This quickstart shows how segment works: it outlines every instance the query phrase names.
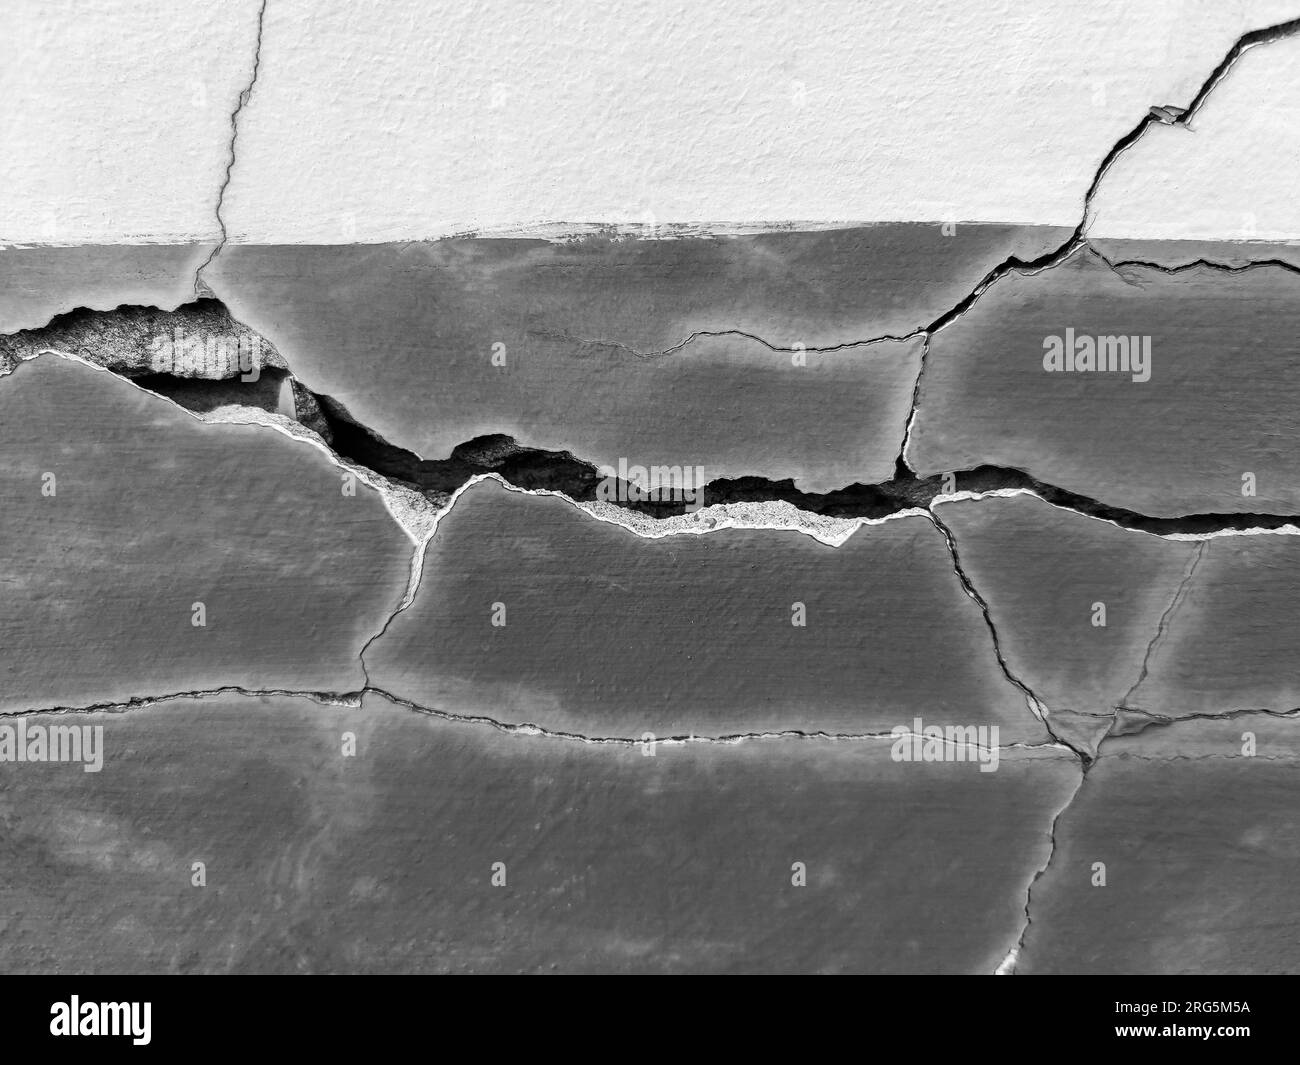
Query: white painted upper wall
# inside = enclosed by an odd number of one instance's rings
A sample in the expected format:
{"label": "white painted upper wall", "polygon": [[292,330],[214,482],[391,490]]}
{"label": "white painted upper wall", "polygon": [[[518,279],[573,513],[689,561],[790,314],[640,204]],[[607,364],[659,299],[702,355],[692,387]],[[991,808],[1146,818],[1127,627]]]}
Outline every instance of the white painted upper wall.
{"label": "white painted upper wall", "polygon": [[[1074,225],[1097,162],[1154,103],[1186,105],[1240,33],[1300,15],[1300,1],[1162,0],[988,0],[984,3],[840,0],[834,2],[617,0],[607,2],[267,0],[259,77],[240,119],[236,163],[222,213],[232,239],[259,243],[380,241],[559,223],[779,223],[946,219]],[[0,242],[65,243],[212,240],[218,233],[213,210],[228,158],[231,111],[251,72],[258,0],[6,0],[0,46]],[[1253,212],[1256,237],[1300,237],[1300,204],[1289,202],[1300,93],[1299,43],[1253,49],[1188,129],[1158,128],[1114,168],[1096,203],[1095,233],[1242,238],[1244,216]]]}
{"label": "white painted upper wall", "polygon": [[47,243],[166,241],[214,235],[213,204],[226,161],[232,103],[248,76],[256,9],[245,2],[204,0],[4,0],[0,7],[0,241]]}
{"label": "white painted upper wall", "polygon": [[1156,125],[1111,168],[1094,201],[1089,230],[1093,235],[1236,240],[1293,239],[1300,237],[1300,37],[1281,40],[1246,51],[1187,127]]}

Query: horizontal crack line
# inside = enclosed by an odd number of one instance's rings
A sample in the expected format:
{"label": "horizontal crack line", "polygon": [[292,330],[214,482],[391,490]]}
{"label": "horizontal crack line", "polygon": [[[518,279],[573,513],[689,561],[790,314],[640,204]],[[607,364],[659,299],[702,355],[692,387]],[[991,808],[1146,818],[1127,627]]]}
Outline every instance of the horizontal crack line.
{"label": "horizontal crack line", "polygon": [[[327,691],[310,689],[258,688],[231,685],[109,700],[75,706],[59,705],[0,711],[0,720],[45,716],[122,714],[184,700],[207,700],[233,696],[247,699],[284,698],[303,700],[329,707],[360,710],[364,695],[374,695],[406,710],[454,723],[482,726],[509,734],[597,745],[643,748],[648,743],[669,746],[686,746],[692,744],[737,745],[748,741],[785,740],[844,742],[905,739],[940,740],[901,726],[881,732],[832,732],[824,730],[785,729],[704,735],[691,732],[660,735],[646,732],[639,736],[590,735],[566,730],[552,729],[529,722],[508,722],[485,715],[457,713],[419,703],[371,683],[355,691]],[[1148,716],[1153,725],[1166,726],[1192,720],[1222,720],[1251,715],[1266,715],[1281,720],[1300,721],[1300,708],[1284,711],[1261,708],[1243,708],[1220,712],[1200,712],[1174,717],[1124,707],[1125,712]],[[944,739],[943,745],[981,751],[1053,751],[1072,756],[1078,753],[1067,744],[1056,740],[1032,743],[1024,742],[994,745]],[[1215,757],[1237,757],[1284,761],[1292,756],[1174,755],[1144,755],[1114,750],[1114,742],[1127,736],[1108,737],[1108,750],[1099,751],[1097,762],[1112,758],[1138,758],[1155,761],[1188,760]]]}
{"label": "horizontal crack line", "polygon": [[1124,705],[1116,708],[1120,712],[1141,715],[1149,719],[1152,724],[1163,726],[1175,725],[1183,721],[1198,720],[1224,720],[1253,715],[1266,715],[1279,719],[1300,720],[1300,708],[1281,710],[1265,708],[1238,708],[1222,711],[1200,711],[1177,715],[1166,715],[1136,707]]}
{"label": "horizontal crack line", "polygon": [[848,341],[826,346],[798,345],[787,346],[773,343],[762,337],[740,329],[698,330],[663,350],[643,351],[621,341],[582,337],[555,330],[532,330],[531,335],[550,340],[617,349],[641,359],[656,359],[676,353],[700,339],[733,337],[754,342],[773,352],[789,354],[803,353],[812,354],[826,354],[854,348],[866,347],[887,343],[901,343],[921,338],[926,334],[919,328],[905,334],[884,334],[870,338]]}
{"label": "horizontal crack line", "polygon": [[[399,707],[426,716],[455,723],[483,726],[510,734],[597,745],[641,748],[649,744],[680,747],[692,744],[734,745],[757,740],[793,740],[842,742],[905,739],[937,739],[902,727],[881,732],[830,732],[823,730],[787,729],[702,735],[693,732],[658,735],[647,731],[640,736],[601,736],[547,728],[530,722],[509,722],[479,714],[461,714],[425,705],[369,683],[357,691],[337,692],[275,688],[255,689],[232,685],[71,706],[61,705],[0,712],[0,721],[20,717],[125,713],[185,699],[203,700],[231,696],[253,699],[268,698],[293,698],[311,701],[320,705],[351,709],[361,708],[364,695],[375,695]],[[1049,742],[992,745],[944,739],[945,745],[981,751],[1044,750],[1071,753],[1063,744]]]}
{"label": "horizontal crack line", "polygon": [[[38,355],[53,355],[108,372],[206,423],[259,424],[320,448],[339,467],[365,474],[370,486],[384,489],[385,503],[416,544],[421,545],[465,487],[489,477],[523,493],[559,495],[599,520],[612,522],[643,536],[705,532],[724,527],[803,531],[832,546],[840,546],[861,524],[918,514],[937,504],[1028,494],[1058,508],[1129,530],[1185,541],[1224,535],[1275,533],[1300,536],[1300,513],[1206,512],[1172,516],[1147,515],[1044,482],[1018,467],[979,465],[941,475],[918,476],[899,455],[894,478],[872,484],[857,483],[819,493],[796,489],[793,480],[750,475],[710,480],[698,490],[704,507],[723,509],[702,514],[677,489],[666,498],[639,502],[629,483],[618,479],[609,493],[621,498],[617,503],[598,500],[604,478],[596,466],[571,454],[528,447],[503,434],[478,437],[455,448],[448,459],[425,460],[382,439],[358,423],[333,398],[308,391],[287,370],[263,369],[264,377],[277,373],[305,393],[317,414],[311,425],[273,410],[238,403],[212,409],[190,407],[166,390],[175,387],[229,389],[231,380],[134,374],[74,352],[34,343],[15,356],[19,367]],[[788,504],[791,520],[780,522],[758,513],[746,516],[745,507]],[[903,432],[906,449],[916,405]],[[419,502],[425,513],[412,515],[410,503]]]}

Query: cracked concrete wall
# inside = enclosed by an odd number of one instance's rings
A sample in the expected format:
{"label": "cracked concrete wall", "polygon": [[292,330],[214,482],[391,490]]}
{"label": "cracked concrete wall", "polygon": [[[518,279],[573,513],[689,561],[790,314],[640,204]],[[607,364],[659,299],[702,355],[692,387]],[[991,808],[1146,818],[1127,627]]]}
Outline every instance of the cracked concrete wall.
{"label": "cracked concrete wall", "polygon": [[[6,118],[8,188],[0,212],[0,248],[3,469],[8,700],[0,714],[1,911],[10,969],[755,971],[1176,971],[1294,964],[1225,929],[1214,893],[1236,891],[1248,921],[1252,894],[1222,868],[1242,844],[1278,879],[1294,848],[1272,807],[1296,758],[1286,640],[1297,601],[1288,329],[1296,274],[1282,169],[1258,166],[1227,196],[1232,152],[1255,165],[1287,108],[1285,91],[1256,106],[1262,69],[1286,78],[1300,25],[1286,5],[998,6],[976,12],[856,5],[578,10],[489,3],[429,13],[267,1],[242,8],[90,6],[76,28],[54,8],[24,8],[5,82],[25,105]],[[1152,382],[1044,375],[1040,342],[1064,326],[1158,338]],[[1159,810],[1152,851],[1190,862],[1174,822],[1201,787],[1243,796],[1197,814],[1205,874],[1162,892],[1160,864],[1105,827],[1124,803]],[[709,471],[703,499],[641,497],[596,467],[637,450],[694,449]],[[113,737],[112,780],[13,765],[16,739],[83,722]],[[54,914],[102,894],[104,883],[140,898],[149,920],[48,936]],[[50,60],[99,34],[119,90],[89,131],[87,71]],[[1171,898],[1146,943],[1088,940],[1098,913],[1136,924]],[[192,895],[177,878],[199,848],[226,892]],[[959,909],[966,935],[913,930],[930,904]],[[413,887],[412,859],[446,862],[445,895]],[[260,715],[286,744],[270,757],[240,739]],[[508,857],[514,893],[499,888],[478,834]],[[130,56],[158,48],[167,15],[168,62],[142,72]],[[43,178],[24,177],[38,133],[52,144]],[[527,236],[424,241],[501,226]],[[210,823],[214,806],[234,810],[235,836]],[[1096,894],[1098,861],[1125,886]],[[675,920],[667,907],[684,892],[699,905]],[[1241,202],[1268,217],[1241,229]],[[1208,161],[1178,169],[1193,142]],[[160,818],[153,792],[181,800]]]}

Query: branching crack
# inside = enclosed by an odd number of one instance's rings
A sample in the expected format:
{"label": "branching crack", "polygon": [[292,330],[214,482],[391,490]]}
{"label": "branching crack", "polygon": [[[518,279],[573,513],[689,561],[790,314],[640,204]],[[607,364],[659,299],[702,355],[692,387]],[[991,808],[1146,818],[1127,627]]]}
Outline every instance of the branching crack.
{"label": "branching crack", "polygon": [[[922,384],[933,335],[966,313],[988,289],[1010,273],[1031,274],[1052,268],[1088,245],[1086,232],[1095,196],[1109,168],[1155,124],[1187,126],[1213,90],[1246,49],[1290,35],[1300,29],[1300,18],[1242,35],[1211,74],[1186,110],[1154,108],[1111,147],[1099,164],[1084,196],[1082,216],[1073,233],[1057,248],[1031,260],[1010,256],[987,272],[968,294],[925,326],[906,333],[805,350],[834,351],[888,341],[922,340],[923,346],[893,479],[873,485],[856,484],[826,493],[806,493],[795,488],[793,481],[756,476],[713,480],[703,490],[709,503],[785,502],[804,512],[828,517],[879,519],[932,505],[941,494],[1028,491],[1050,503],[1130,529],[1162,535],[1197,535],[1225,531],[1287,530],[1300,525],[1300,514],[1205,513],[1159,518],[1111,506],[1072,491],[1039,482],[1023,470],[985,465],[951,474],[950,478],[918,477],[905,460],[921,402]],[[526,447],[505,435],[482,436],[457,448],[447,460],[428,460],[388,442],[355,420],[337,400],[311,391],[288,373],[299,420],[318,434],[335,454],[442,505],[470,479],[493,472],[521,490],[557,492],[579,503],[593,500],[600,477],[595,467],[566,452],[548,452]],[[215,208],[222,239],[195,275],[195,296],[206,289],[201,276],[228,239],[222,209],[235,160],[239,117],[254,88],[259,72],[265,0],[259,9],[252,75],[232,110],[230,156]],[[630,509],[658,518],[682,516],[688,505],[684,497],[643,501],[626,485],[614,495]],[[697,331],[663,351],[641,353],[619,342],[596,340],[582,342],[615,346],[649,359],[668,354],[703,336],[739,336],[780,352],[796,351],[740,330]],[[41,341],[42,330],[28,330],[0,340],[0,371],[16,346],[61,347],[50,340]],[[76,311],[53,320],[47,328],[67,327],[67,319],[93,317],[96,312]],[[161,390],[166,376],[154,374],[151,384]],[[142,308],[117,308],[110,316]],[[1114,269],[1126,264],[1106,262]]]}
{"label": "branching crack", "polygon": [[[1100,162],[1084,195],[1082,215],[1073,233],[1057,248],[1029,261],[1012,255],[990,270],[965,297],[920,330],[928,343],[933,335],[965,314],[994,285],[1008,274],[1015,273],[1029,276],[1057,266],[1088,244],[1087,232],[1094,200],[1104,178],[1120,157],[1138,142],[1152,125],[1177,125],[1186,128],[1214,89],[1223,79],[1242,53],[1252,47],[1295,34],[1300,28],[1300,18],[1245,34],[1236,41],[1225,57],[1206,80],[1186,111],[1175,108],[1153,108],[1126,134],[1116,141]],[[920,377],[925,366],[922,362],[913,399],[913,408],[908,420],[909,432],[920,400]]]}
{"label": "branching crack", "polygon": [[979,608],[991,640],[996,661],[1005,678],[1022,693],[1030,710],[1041,722],[1055,741],[1078,756],[1085,771],[1093,760],[1093,756],[1086,751],[1075,746],[1053,729],[1050,719],[1050,712],[1046,705],[1020,676],[1012,670],[1004,654],[1000,637],[989,606],[962,566],[955,539],[951,531],[934,512],[932,508],[927,512],[931,521],[944,537],[951,557],[954,572],[964,592]]}

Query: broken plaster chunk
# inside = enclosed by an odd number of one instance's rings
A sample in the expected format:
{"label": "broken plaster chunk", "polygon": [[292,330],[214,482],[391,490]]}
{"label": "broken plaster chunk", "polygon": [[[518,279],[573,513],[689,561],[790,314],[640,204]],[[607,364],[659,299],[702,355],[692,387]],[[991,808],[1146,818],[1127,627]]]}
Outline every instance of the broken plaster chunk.
{"label": "broken plaster chunk", "polygon": [[406,583],[411,544],[374,492],[362,485],[352,498],[342,495],[340,471],[319,452],[261,426],[201,424],[194,417],[114,376],[46,354],[0,379],[0,448],[8,458],[0,474],[5,540],[0,607],[7,638],[3,709],[85,705],[166,691],[191,691],[226,685],[350,689],[363,683],[356,653],[397,604]]}
{"label": "broken plaster chunk", "polygon": [[373,684],[396,695],[460,715],[478,715],[589,735],[721,735],[785,730],[883,734],[920,716],[935,725],[999,725],[1002,743],[1048,739],[1020,692],[999,671],[979,609],[962,591],[942,536],[925,516],[903,517],[861,528],[835,549],[799,532],[738,529],[647,539],[589,515],[564,500],[509,491],[491,480],[463,491],[428,545],[421,586],[413,603],[368,650],[365,661]]}
{"label": "broken plaster chunk", "polygon": [[33,358],[48,350],[72,356],[130,378],[158,375],[209,381],[237,379],[242,383],[256,383],[263,370],[288,371],[286,361],[264,337],[232,318],[220,300],[204,298],[187,302],[170,311],[153,306],[129,305],[102,312],[79,306],[40,326],[0,337],[0,357],[11,364]]}

